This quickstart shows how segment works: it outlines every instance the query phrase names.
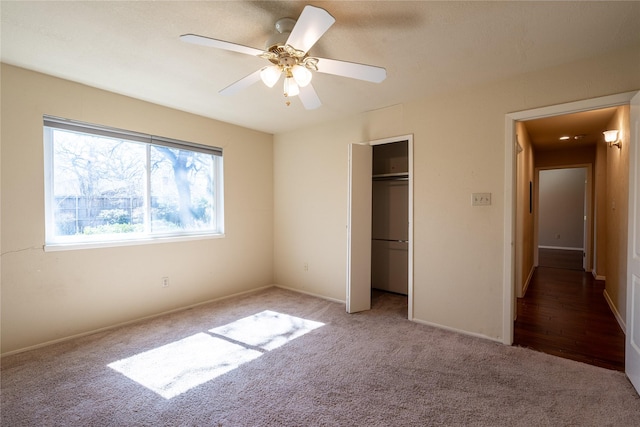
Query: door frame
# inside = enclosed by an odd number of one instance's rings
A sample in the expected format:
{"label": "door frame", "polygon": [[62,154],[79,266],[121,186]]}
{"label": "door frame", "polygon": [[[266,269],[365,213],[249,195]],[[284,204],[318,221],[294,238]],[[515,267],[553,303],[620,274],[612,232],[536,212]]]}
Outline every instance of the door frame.
{"label": "door frame", "polygon": [[[408,245],[408,309],[407,316],[408,320],[413,320],[413,290],[414,253],[413,210],[413,176],[414,172],[413,167],[413,134],[408,134],[404,135],[396,136],[381,139],[371,140],[361,144],[372,146],[407,141],[408,145],[408,236],[409,240]],[[347,306],[349,306],[350,298],[353,293],[351,289],[352,284],[356,284],[360,281],[354,281],[347,277],[346,290]],[[351,246],[350,229],[348,229],[348,244],[347,253],[351,254]],[[349,194],[349,212],[351,212],[351,196],[352,192],[350,179],[348,192]],[[351,275],[351,256],[348,256],[347,263],[347,270]],[[370,176],[372,172],[370,168],[369,172]]]}
{"label": "door frame", "polygon": [[503,278],[503,316],[502,340],[504,344],[509,345],[513,344],[513,338],[516,302],[515,297],[515,246],[516,232],[515,228],[516,222],[516,142],[516,122],[520,121],[568,114],[629,104],[634,95],[639,94],[640,90],[622,93],[545,107],[505,114],[505,148],[504,193],[505,201],[504,205]]}
{"label": "door frame", "polygon": [[625,373],[638,393],[640,393],[640,265],[640,168],[638,164],[640,160],[640,91],[638,91],[630,103],[629,118],[629,126],[630,134],[627,139],[629,147],[629,195],[628,218],[627,266],[626,325],[625,352]]}

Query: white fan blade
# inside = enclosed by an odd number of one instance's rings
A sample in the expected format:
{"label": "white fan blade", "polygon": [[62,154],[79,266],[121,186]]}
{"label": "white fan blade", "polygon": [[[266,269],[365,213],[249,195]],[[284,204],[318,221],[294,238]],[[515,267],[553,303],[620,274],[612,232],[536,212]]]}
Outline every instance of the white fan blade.
{"label": "white fan blade", "polygon": [[357,79],[377,83],[382,82],[386,77],[386,70],[385,68],[368,65],[322,58],[317,58],[318,62],[317,67],[319,72]]}
{"label": "white fan blade", "polygon": [[307,5],[303,10],[288,38],[286,44],[291,46],[306,53],[335,22],[335,18],[329,14],[325,9]]}
{"label": "white fan blade", "polygon": [[210,47],[247,54],[247,55],[258,56],[264,53],[264,51],[259,49],[254,48],[238,44],[192,34],[185,34],[180,36],[180,39],[185,42]]}
{"label": "white fan blade", "polygon": [[256,71],[235,82],[219,91],[220,94],[225,96],[232,95],[240,91],[261,80],[260,73],[261,69]]}
{"label": "white fan blade", "polygon": [[312,85],[310,83],[304,87],[299,88],[300,92],[299,92],[298,96],[305,109],[310,110],[315,109],[321,106],[321,102],[319,98]]}

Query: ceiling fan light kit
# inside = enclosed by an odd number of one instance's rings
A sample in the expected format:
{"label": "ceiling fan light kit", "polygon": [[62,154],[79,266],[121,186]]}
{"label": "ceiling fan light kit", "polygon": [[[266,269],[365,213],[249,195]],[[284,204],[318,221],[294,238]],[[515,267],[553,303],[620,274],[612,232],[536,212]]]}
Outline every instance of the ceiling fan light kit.
{"label": "ceiling fan light kit", "polygon": [[261,79],[265,85],[271,88],[276,84],[280,77],[281,71],[280,67],[274,65],[265,67],[260,71],[260,75]]}
{"label": "ceiling fan light kit", "polygon": [[300,87],[304,87],[311,83],[312,77],[312,73],[308,69],[300,65],[296,65],[291,68],[290,72],[291,72],[292,76],[296,82]]}
{"label": "ceiling fan light kit", "polygon": [[252,73],[219,91],[223,95],[230,95],[260,80],[270,89],[279,81],[281,75],[284,75],[283,93],[286,99],[286,106],[290,105],[290,98],[298,95],[305,109],[316,109],[322,104],[311,84],[314,72],[318,72],[378,83],[386,79],[386,70],[381,67],[314,57],[309,56],[309,50],[333,24],[336,20],[326,10],[314,6],[306,5],[297,21],[291,18],[280,18],[275,25],[277,32],[267,40],[266,51],[229,42],[192,34],[180,35],[181,40],[190,43],[227,50],[268,59],[272,64]]}

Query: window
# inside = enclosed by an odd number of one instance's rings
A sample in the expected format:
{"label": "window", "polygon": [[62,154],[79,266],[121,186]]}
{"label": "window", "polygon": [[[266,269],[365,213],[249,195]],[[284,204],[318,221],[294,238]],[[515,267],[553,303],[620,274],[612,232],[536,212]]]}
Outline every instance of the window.
{"label": "window", "polygon": [[70,244],[89,244],[109,242],[128,242],[182,236],[219,235],[223,233],[222,167],[222,150],[218,148],[45,116],[44,121],[46,242],[50,246]]}

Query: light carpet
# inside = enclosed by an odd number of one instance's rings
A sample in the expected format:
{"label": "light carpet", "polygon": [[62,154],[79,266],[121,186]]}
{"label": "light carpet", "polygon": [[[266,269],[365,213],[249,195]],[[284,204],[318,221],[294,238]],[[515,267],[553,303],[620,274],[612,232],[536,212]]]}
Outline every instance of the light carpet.
{"label": "light carpet", "polygon": [[269,289],[212,303],[176,313],[3,358],[1,366],[1,421],[3,426],[363,426],[625,426],[640,425],[640,398],[622,373],[406,321],[406,298],[385,294],[375,297],[372,311],[347,315],[344,305],[277,288]]}

